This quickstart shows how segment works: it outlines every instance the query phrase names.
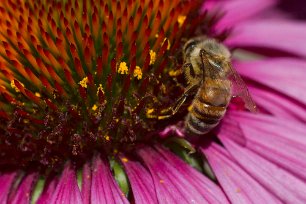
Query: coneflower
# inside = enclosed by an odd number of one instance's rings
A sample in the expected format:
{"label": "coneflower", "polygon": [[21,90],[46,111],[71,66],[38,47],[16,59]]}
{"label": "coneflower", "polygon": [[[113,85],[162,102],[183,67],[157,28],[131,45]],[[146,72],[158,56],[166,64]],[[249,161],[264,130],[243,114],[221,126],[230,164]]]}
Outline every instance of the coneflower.
{"label": "coneflower", "polygon": [[[74,0],[60,1],[43,0],[37,1],[4,0],[0,4],[0,192],[0,203],[283,203],[302,203],[306,201],[305,166],[306,101],[304,92],[305,62],[300,59],[306,56],[305,49],[294,49],[306,40],[305,23],[297,23],[289,20],[263,19],[259,17],[262,11],[274,5],[275,1],[246,1],[241,0],[221,1],[178,0],[170,1],[135,0],[115,1]],[[245,77],[251,93],[260,110],[256,115],[242,110],[238,100],[232,103],[220,126],[208,136],[204,136],[195,145],[180,128],[188,111],[191,101],[185,103],[178,113],[165,120],[160,120],[150,116],[160,113],[176,101],[184,92],[185,81],[181,70],[183,64],[182,47],[187,40],[198,35],[205,35],[225,43],[230,49],[239,48],[262,55],[251,60],[246,59],[242,62],[239,57],[245,54],[240,51],[234,53],[234,67]],[[280,32],[279,23],[286,30]]]}
{"label": "coneflower", "polygon": [[155,136],[148,136],[150,132],[156,131],[161,128],[160,124],[147,118],[147,112],[153,111],[157,103],[171,103],[173,97],[182,91],[171,78],[168,72],[179,68],[175,60],[184,38],[188,39],[195,29],[198,22],[186,21],[187,16],[199,21],[204,16],[198,16],[197,9],[201,4],[197,2],[189,2],[173,1],[172,3],[161,1],[157,3],[152,1],[99,1],[69,1],[65,3],[58,1],[39,1],[19,2],[8,1],[1,3],[1,132],[2,149],[1,164],[7,167],[39,168],[44,171],[51,167],[59,170],[68,160],[82,164],[97,151],[104,151],[106,155],[111,155],[116,151],[132,149],[140,143],[150,142]]}

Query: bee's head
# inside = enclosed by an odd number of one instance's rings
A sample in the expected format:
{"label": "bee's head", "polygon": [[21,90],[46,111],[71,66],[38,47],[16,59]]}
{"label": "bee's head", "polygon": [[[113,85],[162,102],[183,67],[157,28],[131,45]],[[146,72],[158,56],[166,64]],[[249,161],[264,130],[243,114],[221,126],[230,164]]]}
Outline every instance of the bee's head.
{"label": "bee's head", "polygon": [[200,46],[205,50],[207,54],[208,54],[212,57],[227,59],[230,59],[231,55],[231,54],[227,47],[223,45],[224,44],[218,42],[214,39],[208,39],[204,41],[202,41]]}
{"label": "bee's head", "polygon": [[188,40],[185,44],[183,48],[183,53],[185,58],[187,57],[191,57],[190,56],[192,52],[196,47],[197,45],[200,41],[195,38]]}
{"label": "bee's head", "polygon": [[230,51],[222,44],[213,39],[206,39],[208,40],[202,42],[201,45],[203,52],[204,53],[202,53],[212,67],[222,75],[227,76],[228,72],[229,74],[230,69],[229,64],[230,66],[231,60],[230,61],[231,56]]}

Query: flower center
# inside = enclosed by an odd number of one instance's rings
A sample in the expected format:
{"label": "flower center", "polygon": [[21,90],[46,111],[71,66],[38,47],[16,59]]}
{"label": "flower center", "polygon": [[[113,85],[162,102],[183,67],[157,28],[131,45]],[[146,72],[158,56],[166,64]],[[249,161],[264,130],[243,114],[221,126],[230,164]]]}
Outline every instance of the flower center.
{"label": "flower center", "polygon": [[40,166],[42,170],[46,168],[60,166],[67,160],[73,160],[80,163],[86,158],[93,155],[95,151],[102,151],[110,154],[115,151],[127,151],[140,143],[152,142],[155,138],[154,134],[171,123],[175,123],[178,119],[160,121],[147,117],[153,112],[157,112],[175,101],[183,91],[180,84],[183,77],[178,74],[182,64],[181,48],[188,38],[197,34],[200,21],[204,22],[201,33],[208,32],[209,19],[205,14],[200,15],[198,9],[203,2],[197,1],[161,1],[157,3],[149,0],[103,1],[85,1],[69,0],[64,2],[50,1],[4,1],[0,8],[1,45],[0,56],[0,146],[1,150],[0,165],[10,168],[21,167],[28,168]]}

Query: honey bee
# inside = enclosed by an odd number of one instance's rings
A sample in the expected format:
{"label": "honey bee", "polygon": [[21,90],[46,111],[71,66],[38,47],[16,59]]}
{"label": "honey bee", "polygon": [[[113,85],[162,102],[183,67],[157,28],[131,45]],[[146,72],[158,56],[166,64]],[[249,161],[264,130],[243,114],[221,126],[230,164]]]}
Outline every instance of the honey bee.
{"label": "honey bee", "polygon": [[185,74],[187,85],[182,96],[177,100],[173,106],[163,112],[168,114],[158,116],[158,119],[164,119],[170,117],[175,114],[184,103],[188,96],[195,94],[187,116],[185,120],[185,131],[192,135],[202,135],[207,133],[219,124],[224,115],[232,97],[240,97],[244,102],[246,108],[253,112],[256,112],[256,106],[251,97],[245,84],[240,76],[233,68],[231,62],[231,55],[229,49],[214,39],[202,36],[193,38],[186,42],[183,48],[183,53],[184,63],[182,67],[182,72]]}

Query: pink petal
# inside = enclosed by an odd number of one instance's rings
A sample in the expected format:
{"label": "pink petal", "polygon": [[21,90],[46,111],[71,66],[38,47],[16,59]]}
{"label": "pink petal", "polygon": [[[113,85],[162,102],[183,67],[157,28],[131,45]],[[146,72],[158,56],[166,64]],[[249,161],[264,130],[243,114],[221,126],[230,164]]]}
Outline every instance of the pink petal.
{"label": "pink petal", "polygon": [[305,70],[306,66],[306,62],[303,60],[299,60],[291,58],[280,58],[276,59],[266,59],[259,61],[237,62],[234,65],[238,72],[244,76],[271,88],[279,92],[289,96],[302,103],[306,106],[306,80],[306,72]]}
{"label": "pink petal", "polygon": [[293,121],[267,116],[260,114],[252,114],[244,112],[229,111],[227,116],[222,120],[222,126],[218,135],[221,139],[224,137],[230,138],[257,154],[281,167],[287,171],[305,181],[306,181],[306,156],[305,152],[306,146],[306,128],[305,124],[300,123]]}
{"label": "pink petal", "polygon": [[216,25],[216,29],[220,31],[226,28],[230,28],[234,26],[235,27],[237,23],[242,22],[249,18],[253,17],[260,12],[276,4],[277,0],[232,0],[222,1],[208,0],[208,1],[204,3],[202,10],[204,11],[206,10],[211,11],[209,12],[216,11],[221,12],[225,14]]}
{"label": "pink petal", "polygon": [[306,108],[299,103],[298,103],[294,100],[293,99],[275,91],[263,87],[259,88],[254,86],[248,86],[248,88],[257,106],[261,107],[269,113],[279,118],[281,118],[289,120],[297,120],[301,122],[306,122]]}
{"label": "pink petal", "polygon": [[150,174],[139,162],[128,160],[127,162],[123,162],[124,166],[130,182],[133,193],[134,199],[136,204],[145,204],[149,203],[151,204],[158,203],[157,198],[156,192],[155,192],[152,178]]}
{"label": "pink petal", "polygon": [[245,22],[242,24],[236,25],[233,32],[226,41],[226,44],[230,47],[244,47],[267,48],[274,49],[304,57],[306,56],[306,48],[304,44],[300,42],[306,42],[306,24],[303,22],[292,21],[286,20],[262,20],[258,21],[253,21]]}
{"label": "pink petal", "polygon": [[114,204],[129,203],[125,196],[124,195],[121,191],[118,185],[114,179],[112,175],[108,164],[105,159],[101,160],[100,156],[96,156],[93,161],[92,173],[91,190],[91,203],[99,204],[103,203],[108,204]]}
{"label": "pink petal", "polygon": [[77,183],[75,170],[72,169],[71,165],[67,165],[64,170],[56,188],[51,199],[50,198],[50,203],[76,203],[74,204],[82,203],[81,194]]}
{"label": "pink petal", "polygon": [[184,137],[184,134],[181,128],[180,128],[176,125],[173,125],[166,127],[164,130],[159,133],[159,135],[161,138],[165,138],[173,135],[174,134],[179,137]]}
{"label": "pink petal", "polygon": [[12,201],[9,203],[16,204],[25,204],[30,203],[33,186],[37,178],[37,174],[35,172],[24,177],[22,181],[14,195],[13,194]]}
{"label": "pink petal", "polygon": [[86,163],[83,168],[82,173],[82,186],[81,190],[82,198],[84,204],[89,204],[90,202],[91,183],[91,172],[90,165],[87,163]]}
{"label": "pink petal", "polygon": [[[151,148],[143,148],[138,151],[138,153],[149,170],[151,174],[159,203],[209,203],[209,199],[213,200],[218,201],[215,197],[215,200],[211,194],[215,192],[207,193],[203,189],[199,188],[200,182],[196,185],[193,185],[197,182],[193,180],[194,178],[190,177],[186,172],[182,173],[183,169],[185,169],[183,165],[178,171],[179,165],[173,161],[171,162],[165,160],[161,154]],[[216,195],[221,192],[216,191]],[[175,165],[171,164],[174,162]],[[227,199],[222,199],[225,201]],[[215,203],[220,203],[219,201]]]}
{"label": "pink petal", "polygon": [[206,195],[205,196],[209,203],[220,203],[224,204],[229,202],[224,194],[220,188],[214,183],[209,179],[199,172],[187,164],[172,153],[164,148],[160,147],[156,147],[156,148],[161,155],[174,167],[183,175],[188,175],[193,186],[194,186],[200,191],[202,195]]}
{"label": "pink petal", "polygon": [[228,138],[223,138],[222,141],[226,148],[236,160],[246,171],[269,191],[275,194],[281,200],[286,203],[305,203],[306,199],[306,184],[286,171],[280,168],[276,165],[264,159],[257,154],[251,151],[246,148],[241,147],[236,144]]}
{"label": "pink petal", "polygon": [[7,203],[9,193],[12,185],[15,179],[17,173],[15,172],[8,172],[10,173],[5,173],[1,174],[0,179],[0,203]]}
{"label": "pink petal", "polygon": [[44,189],[42,193],[39,197],[36,203],[37,204],[49,204],[51,198],[55,191],[58,181],[56,178],[52,177],[52,178],[47,179],[47,181],[46,181]]}
{"label": "pink petal", "polygon": [[239,166],[235,162],[233,158],[222,148],[214,143],[211,143],[201,149],[207,158],[220,184],[232,203],[238,204],[259,203],[281,203],[275,196],[271,194],[265,189]]}

